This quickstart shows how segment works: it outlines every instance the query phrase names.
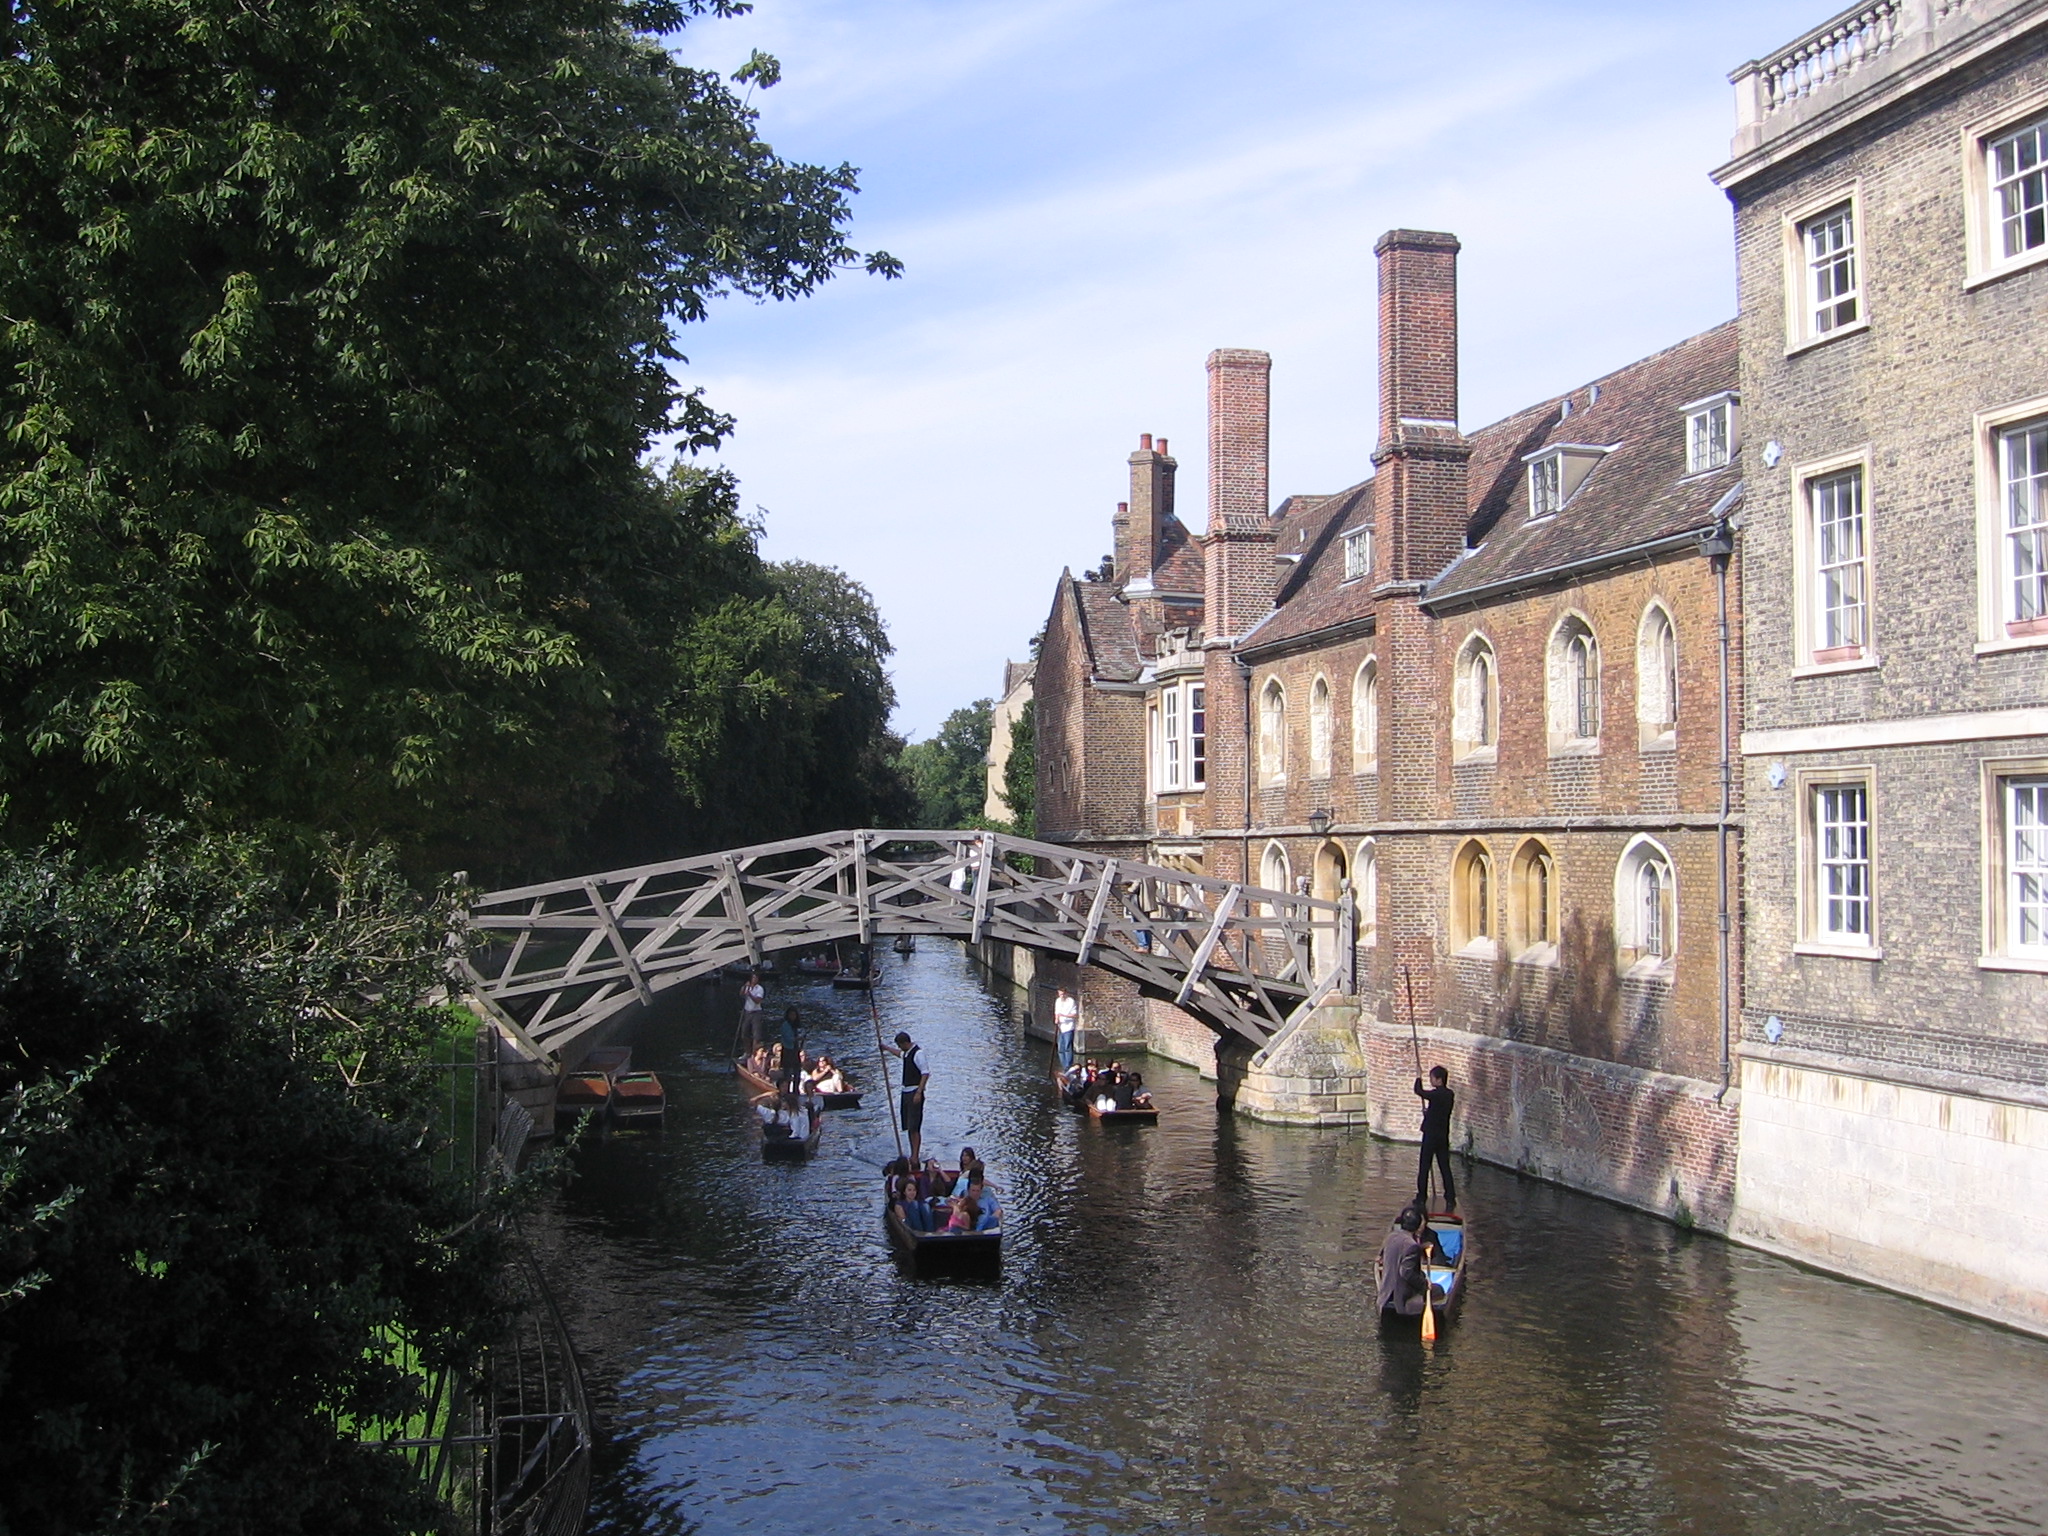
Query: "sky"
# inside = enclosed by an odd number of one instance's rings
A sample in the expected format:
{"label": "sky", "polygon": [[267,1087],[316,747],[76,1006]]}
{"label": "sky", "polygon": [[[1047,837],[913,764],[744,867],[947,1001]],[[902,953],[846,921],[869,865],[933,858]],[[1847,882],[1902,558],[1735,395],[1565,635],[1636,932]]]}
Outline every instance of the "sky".
{"label": "sky", "polygon": [[992,694],[1046,617],[1059,573],[1099,562],[1140,432],[1167,436],[1179,465],[1181,517],[1199,532],[1206,499],[1204,360],[1214,347],[1257,347],[1273,354],[1273,495],[1341,490],[1370,474],[1376,391],[1373,240],[1393,226],[1448,230],[1460,236],[1461,419],[1469,431],[1708,328],[1735,313],[1729,206],[1708,175],[1727,155],[1734,108],[1727,72],[1828,19],[1823,8],[1750,0],[1695,7],[1652,0],[1533,4],[1302,0],[1282,5],[1193,0],[758,0],[751,16],[698,22],[672,42],[683,61],[730,72],[758,48],[782,62],[782,83],[753,95],[763,137],[788,159],[861,168],[851,240],[904,261],[901,281],[848,272],[812,297],[779,305],[727,299],[682,332],[683,378],[739,424],[717,454],[765,520],[764,554],[836,565],[871,590],[894,640],[899,731],[929,737],[952,709]]}

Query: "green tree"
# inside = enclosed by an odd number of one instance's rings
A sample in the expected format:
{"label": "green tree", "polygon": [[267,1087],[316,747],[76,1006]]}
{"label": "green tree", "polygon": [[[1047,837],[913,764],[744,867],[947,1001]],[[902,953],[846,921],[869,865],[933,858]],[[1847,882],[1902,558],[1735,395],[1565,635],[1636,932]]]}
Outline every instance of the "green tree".
{"label": "green tree", "polygon": [[983,816],[987,781],[986,758],[991,735],[993,700],[982,699],[951,712],[933,738],[904,748],[900,760],[916,800],[919,826],[933,829],[972,826]]}
{"label": "green tree", "polygon": [[1035,713],[1034,701],[1027,700],[1023,709],[1010,726],[1009,753],[1004,765],[1002,794],[1013,830],[1020,836],[1035,837],[1035,800],[1036,780]]}
{"label": "green tree", "polygon": [[[660,666],[699,614],[703,583],[682,578],[725,530],[692,519],[718,498],[666,495],[641,466],[653,439],[710,445],[729,424],[677,380],[673,325],[701,318],[715,295],[793,298],[850,265],[895,272],[844,238],[855,173],[777,158],[731,83],[672,60],[657,38],[703,15],[741,9],[719,0],[38,0],[9,8],[0,49],[0,396],[0,780],[7,840],[23,848],[64,824],[120,847],[136,806],[227,824],[397,836],[417,863],[507,860],[516,847],[558,843],[605,790],[632,716],[673,696]],[[772,86],[776,64],[757,55],[734,80]]]}
{"label": "green tree", "polygon": [[494,1323],[498,1255],[492,1225],[471,1219],[467,1177],[451,1174],[431,1127],[440,1074],[423,1068],[449,1024],[448,1011],[411,1003],[441,976],[445,903],[413,897],[385,863],[335,860],[314,889],[286,885],[258,844],[163,845],[126,871],[90,870],[72,855],[0,854],[0,1173],[0,1530],[62,1533],[122,1528],[181,1531],[423,1530],[437,1522],[423,1490],[394,1455],[368,1448],[346,1424],[416,1412],[417,1382],[389,1362],[385,1340],[403,1335],[432,1363],[465,1364]]}

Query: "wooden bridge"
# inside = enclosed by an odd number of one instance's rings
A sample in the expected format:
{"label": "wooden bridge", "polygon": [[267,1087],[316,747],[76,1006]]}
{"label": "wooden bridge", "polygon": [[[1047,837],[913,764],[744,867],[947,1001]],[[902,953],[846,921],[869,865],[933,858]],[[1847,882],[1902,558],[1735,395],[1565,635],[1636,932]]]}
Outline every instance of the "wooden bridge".
{"label": "wooden bridge", "polygon": [[1214,1029],[1264,1049],[1333,993],[1354,991],[1355,908],[1349,891],[1336,901],[1257,888],[993,832],[857,830],[832,833],[490,893],[466,914],[468,946],[458,966],[474,995],[534,1052],[573,1062],[584,1039],[607,1019],[668,987],[774,952],[845,940],[867,945],[896,935],[1006,941],[1124,975],[1149,996],[1169,1000]]}

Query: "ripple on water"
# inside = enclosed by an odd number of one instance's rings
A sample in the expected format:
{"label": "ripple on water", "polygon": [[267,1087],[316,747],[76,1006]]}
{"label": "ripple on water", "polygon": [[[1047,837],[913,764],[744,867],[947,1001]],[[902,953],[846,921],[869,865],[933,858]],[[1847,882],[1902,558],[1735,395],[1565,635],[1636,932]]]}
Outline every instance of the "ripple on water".
{"label": "ripple on water", "polygon": [[[638,1027],[635,1057],[669,1082],[670,1127],[579,1151],[578,1178],[533,1227],[592,1379],[604,1438],[591,1528],[612,1533],[777,1531],[1244,1533],[1298,1530],[1844,1536],[2041,1532],[2048,1517],[2048,1345],[1798,1268],[1495,1169],[1473,1168],[1466,1201],[1474,1232],[1471,1305],[1431,1353],[1414,1336],[1382,1338],[1371,1309],[1371,1256],[1412,1181],[1413,1151],[1355,1134],[1260,1127],[1215,1113],[1212,1087],[1182,1068],[1144,1064],[1166,1113],[1154,1130],[1105,1130],[1052,1105],[1045,1060],[952,947],[933,945],[889,971],[878,999],[889,1028],[910,1028],[931,1055],[930,1146],[976,1145],[1002,1185],[1012,1228],[1000,1283],[938,1285],[910,1280],[890,1257],[877,1212],[879,1165],[895,1152],[883,1094],[832,1122],[813,1164],[762,1166],[722,1053],[737,1011],[736,988],[680,988]],[[801,1002],[820,1041],[877,1077],[866,998],[788,980],[775,1000]]]}

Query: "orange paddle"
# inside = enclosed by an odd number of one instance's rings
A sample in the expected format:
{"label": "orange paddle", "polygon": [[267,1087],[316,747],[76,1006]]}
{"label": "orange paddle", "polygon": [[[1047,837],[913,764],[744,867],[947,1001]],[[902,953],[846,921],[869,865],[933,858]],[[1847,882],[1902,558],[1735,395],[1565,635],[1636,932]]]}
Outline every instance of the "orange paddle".
{"label": "orange paddle", "polygon": [[1424,1283],[1424,1311],[1422,1316],[1421,1337],[1426,1344],[1433,1344],[1437,1336],[1437,1332],[1430,1292],[1429,1263],[1431,1248],[1425,1245],[1422,1262],[1422,1276]]}

